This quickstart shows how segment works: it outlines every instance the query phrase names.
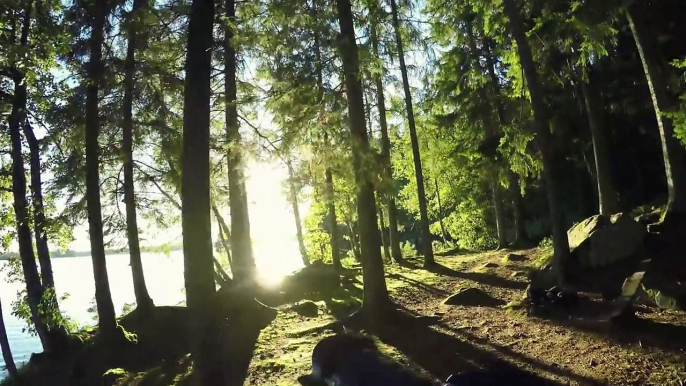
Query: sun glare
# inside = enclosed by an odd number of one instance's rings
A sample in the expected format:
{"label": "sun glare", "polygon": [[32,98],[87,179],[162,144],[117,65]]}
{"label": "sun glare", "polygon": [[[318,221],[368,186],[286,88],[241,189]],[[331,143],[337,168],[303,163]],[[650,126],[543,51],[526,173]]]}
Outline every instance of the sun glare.
{"label": "sun glare", "polygon": [[[283,182],[287,177],[287,170],[285,166],[273,163],[250,164],[248,169],[246,185],[247,192],[250,202],[249,210],[254,253],[258,272],[258,279],[264,286],[278,286],[286,275],[303,266],[297,241],[296,234],[295,219],[289,203],[284,193]],[[307,203],[301,203],[300,213],[304,216],[307,212]]]}

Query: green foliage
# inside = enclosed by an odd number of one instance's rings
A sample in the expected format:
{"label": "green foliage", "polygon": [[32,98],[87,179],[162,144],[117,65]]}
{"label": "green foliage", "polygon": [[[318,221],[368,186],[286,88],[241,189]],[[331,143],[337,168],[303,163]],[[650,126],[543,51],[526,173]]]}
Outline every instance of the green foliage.
{"label": "green foliage", "polygon": [[[674,120],[674,135],[681,141],[684,146],[686,146],[686,92],[683,92],[680,98],[679,108],[675,111],[671,112],[664,113]],[[676,69],[686,70],[686,58],[679,60],[674,60],[672,64]],[[686,72],[680,81],[684,85],[686,85]]]}
{"label": "green foliage", "polygon": [[539,243],[539,248],[543,250],[552,250],[553,246],[553,241],[551,237],[544,237]]}
{"label": "green foliage", "polygon": [[401,245],[402,256],[407,257],[412,256],[416,256],[419,254],[413,244],[408,241],[404,241]]}
{"label": "green foliage", "polygon": [[[6,260],[4,265],[0,269],[0,273],[4,273],[5,279],[8,283],[18,283],[22,285],[16,295],[16,298],[11,302],[12,315],[24,322],[22,329],[23,332],[27,332],[32,335],[37,335],[31,311],[29,305],[27,292],[20,258],[15,257]],[[54,288],[47,288],[44,292],[38,307],[39,316],[49,328],[60,327],[64,328],[69,332],[76,330],[76,323],[61,313],[55,300],[59,301],[63,301],[67,299],[69,295],[65,293],[61,298],[57,299]]]}
{"label": "green foliage", "polygon": [[487,223],[484,210],[473,203],[467,202],[459,203],[457,210],[447,217],[444,221],[449,233],[454,237],[462,248],[474,250],[483,250],[493,248],[497,246],[497,240],[493,226]]}

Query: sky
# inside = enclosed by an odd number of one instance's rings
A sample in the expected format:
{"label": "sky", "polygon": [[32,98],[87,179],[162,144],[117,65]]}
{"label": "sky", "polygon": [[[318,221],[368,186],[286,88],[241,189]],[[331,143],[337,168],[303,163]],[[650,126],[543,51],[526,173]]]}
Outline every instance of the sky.
{"label": "sky", "polygon": [[[295,220],[289,203],[284,195],[283,182],[288,176],[286,167],[276,162],[252,162],[248,167],[246,174],[246,187],[249,204],[249,210],[252,238],[255,243],[264,243],[278,241],[282,243],[290,243],[295,240],[296,233]],[[156,245],[177,241],[181,242],[181,228],[157,231],[149,229],[149,239],[154,239]],[[74,230],[74,241],[70,244],[69,249],[81,251],[90,249],[87,224],[82,224]],[[303,201],[300,206],[301,216],[306,216],[309,203]]]}

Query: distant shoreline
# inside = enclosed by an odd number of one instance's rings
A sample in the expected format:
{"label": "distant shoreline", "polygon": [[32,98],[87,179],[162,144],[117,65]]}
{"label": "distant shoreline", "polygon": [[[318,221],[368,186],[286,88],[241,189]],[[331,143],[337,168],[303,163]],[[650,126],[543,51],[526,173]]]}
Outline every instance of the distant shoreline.
{"label": "distant shoreline", "polygon": [[[65,251],[50,251],[51,258],[60,258],[83,257],[91,256],[91,251],[79,251],[67,250]],[[170,246],[164,245],[166,246],[146,247],[141,248],[141,253],[164,253],[174,251],[182,250],[182,245],[176,245]],[[123,254],[129,253],[129,249],[113,249],[111,250],[106,250],[104,254],[108,255]],[[0,255],[0,260],[9,260],[13,258],[18,258],[20,254],[12,252]]]}

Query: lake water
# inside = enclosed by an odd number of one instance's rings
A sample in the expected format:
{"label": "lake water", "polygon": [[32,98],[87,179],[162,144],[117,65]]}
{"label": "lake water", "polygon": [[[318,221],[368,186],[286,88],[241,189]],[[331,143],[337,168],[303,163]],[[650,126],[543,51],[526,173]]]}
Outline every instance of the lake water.
{"label": "lake water", "polygon": [[[57,295],[69,294],[68,298],[60,303],[61,310],[81,326],[94,325],[93,313],[88,312],[94,301],[95,294],[91,257],[74,257],[52,259]],[[147,287],[151,297],[156,305],[175,305],[185,300],[183,289],[184,284],[183,269],[183,255],[181,251],[173,251],[170,255],[160,254],[143,254],[143,264]],[[0,279],[0,298],[9,341],[15,361],[19,365],[28,361],[32,353],[42,351],[39,339],[22,331],[25,326],[24,322],[11,315],[11,304],[20,288],[20,284],[7,283],[3,275]],[[125,304],[135,302],[129,259],[127,254],[107,255],[107,266],[113,303],[116,311],[120,315]],[[274,251],[275,244],[267,244],[262,248],[256,245],[255,252],[259,275],[266,284],[276,283],[285,275],[302,266],[299,256],[293,253],[285,254],[280,250],[278,254],[266,253]],[[0,379],[5,378],[4,361],[0,357]],[[5,265],[6,261],[0,261],[0,266]]]}

